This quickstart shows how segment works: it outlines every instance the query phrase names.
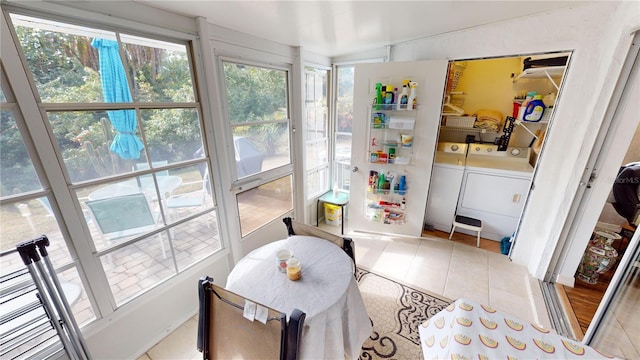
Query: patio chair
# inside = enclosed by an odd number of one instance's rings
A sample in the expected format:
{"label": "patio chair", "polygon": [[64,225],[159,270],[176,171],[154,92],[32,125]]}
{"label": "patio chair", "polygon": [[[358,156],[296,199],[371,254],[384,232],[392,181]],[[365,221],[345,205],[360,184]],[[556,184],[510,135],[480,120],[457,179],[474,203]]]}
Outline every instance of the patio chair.
{"label": "patio chair", "polygon": [[[134,164],[134,166],[133,170],[146,170],[150,169],[149,164],[148,162],[139,162]],[[162,167],[168,165],[168,160],[162,160],[158,161],[154,161],[152,162],[152,166],[153,168]],[[169,174],[168,170],[163,170],[155,173],[159,176],[165,176],[169,175]],[[147,177],[151,176],[150,174],[146,174],[144,175],[140,175],[141,179],[143,177]]]}
{"label": "patio chair", "polygon": [[355,254],[355,246],[353,241],[351,238],[341,237],[330,233],[315,227],[298,222],[289,217],[283,218],[283,220],[287,228],[288,236],[297,235],[302,235],[313,236],[325,239],[332,242],[343,249],[348,256],[352,259],[354,266],[356,265]]}
{"label": "patio chair", "polygon": [[[179,194],[174,195],[167,199],[166,204],[167,208],[174,210],[182,208],[197,207],[203,207],[206,201],[206,197],[208,193],[209,186],[209,182],[208,169],[204,173],[203,178],[201,182],[202,184],[201,188],[195,191]],[[183,185],[187,185],[190,183],[183,183]]]}
{"label": "patio chair", "polygon": [[[96,200],[89,200],[85,202],[101,234],[108,240],[116,240],[140,234],[154,230],[157,226],[158,215],[151,211],[148,200],[143,193],[136,193],[127,195],[117,196]],[[163,241],[160,241],[163,258],[166,258],[166,254]]]}
{"label": "patio chair", "polygon": [[[294,309],[287,320],[287,314],[262,305],[215,285],[211,277],[203,277],[198,282],[199,304],[197,346],[198,350],[203,353],[203,359],[266,359],[297,360],[299,353],[303,326],[306,314],[298,309]],[[255,320],[249,320],[243,316],[248,306],[247,304],[253,304],[258,308],[266,311],[266,322],[259,321],[257,315]]]}

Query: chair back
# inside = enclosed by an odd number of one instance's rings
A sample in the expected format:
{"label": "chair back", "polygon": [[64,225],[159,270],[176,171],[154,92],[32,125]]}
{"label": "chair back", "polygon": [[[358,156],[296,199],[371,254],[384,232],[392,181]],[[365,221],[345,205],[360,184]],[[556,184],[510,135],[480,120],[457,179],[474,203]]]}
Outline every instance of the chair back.
{"label": "chair back", "polygon": [[335,235],[315,227],[298,222],[289,217],[286,217],[282,219],[287,228],[288,236],[297,235],[304,235],[318,237],[330,241],[343,249],[348,256],[352,259],[354,266],[356,265],[355,254],[355,245],[352,239]]}
{"label": "chair back", "polygon": [[269,359],[294,360],[298,358],[302,330],[306,314],[298,309],[293,311],[288,322],[286,314],[260,304],[255,304],[267,310],[267,322],[263,323],[257,320],[251,321],[243,317],[243,310],[249,300],[239,295],[215,285],[211,277],[204,277],[199,280],[198,288],[199,296],[199,310],[197,347],[203,354],[203,359]]}
{"label": "chair back", "polygon": [[[134,164],[134,169],[132,170],[146,170],[150,169],[149,164],[148,162],[139,162]],[[153,168],[162,167],[168,165],[168,160],[161,160],[159,161],[154,161],[151,163]],[[168,170],[164,170],[162,171],[156,172],[156,175],[161,176],[168,176],[169,174]],[[150,174],[146,174],[144,175],[140,175],[141,178],[151,176]]]}
{"label": "chair back", "polygon": [[128,195],[118,196],[103,199],[86,201],[86,204],[90,211],[101,233],[112,239],[133,235],[153,230],[156,226],[155,217],[149,206],[146,196],[142,192]]}

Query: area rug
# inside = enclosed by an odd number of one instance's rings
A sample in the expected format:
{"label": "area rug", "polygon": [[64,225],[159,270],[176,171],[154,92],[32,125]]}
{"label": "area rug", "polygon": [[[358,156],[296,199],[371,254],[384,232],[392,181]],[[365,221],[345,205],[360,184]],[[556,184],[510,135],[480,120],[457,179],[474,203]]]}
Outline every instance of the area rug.
{"label": "area rug", "polygon": [[424,321],[448,306],[453,301],[420,291],[361,268],[356,269],[356,277],[365,306],[373,324],[373,333],[363,344],[360,360],[387,359],[422,359],[422,354],[419,337],[418,326]]}

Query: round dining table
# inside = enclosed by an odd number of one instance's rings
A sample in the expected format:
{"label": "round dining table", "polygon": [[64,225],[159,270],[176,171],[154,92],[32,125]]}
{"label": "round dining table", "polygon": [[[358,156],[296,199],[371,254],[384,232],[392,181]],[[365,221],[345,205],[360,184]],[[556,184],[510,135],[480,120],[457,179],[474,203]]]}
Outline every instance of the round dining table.
{"label": "round dining table", "polygon": [[[293,235],[286,239],[273,242],[252,251],[239,261],[228,276],[226,288],[250,300],[288,314],[296,308],[306,313],[300,351],[300,359],[331,359],[358,358],[363,343],[372,334],[372,326],[356,281],[354,277],[354,264],[351,258],[338,246],[327,240],[315,237]],[[302,275],[299,280],[293,281],[288,279],[287,274],[279,271],[276,260],[276,252],[281,249],[289,249],[302,265]]]}

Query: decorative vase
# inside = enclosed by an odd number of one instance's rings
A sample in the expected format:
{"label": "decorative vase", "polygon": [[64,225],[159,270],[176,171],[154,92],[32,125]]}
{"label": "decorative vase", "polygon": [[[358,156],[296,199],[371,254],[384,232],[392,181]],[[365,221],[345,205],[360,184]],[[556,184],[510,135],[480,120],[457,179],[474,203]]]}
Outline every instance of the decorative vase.
{"label": "decorative vase", "polygon": [[594,236],[586,250],[579,265],[576,275],[577,278],[589,284],[596,284],[600,275],[611,269],[615,265],[618,255],[617,251],[611,246],[614,241],[622,237],[618,234],[607,231],[595,231]]}

